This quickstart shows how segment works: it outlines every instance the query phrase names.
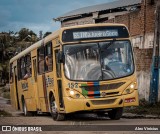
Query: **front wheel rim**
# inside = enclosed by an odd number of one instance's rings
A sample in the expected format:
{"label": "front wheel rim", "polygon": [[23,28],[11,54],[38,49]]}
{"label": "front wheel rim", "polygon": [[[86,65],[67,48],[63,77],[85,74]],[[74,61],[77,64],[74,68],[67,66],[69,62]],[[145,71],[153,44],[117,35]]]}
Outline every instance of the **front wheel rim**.
{"label": "front wheel rim", "polygon": [[27,113],[27,109],[25,103],[24,104],[24,113],[25,117]]}

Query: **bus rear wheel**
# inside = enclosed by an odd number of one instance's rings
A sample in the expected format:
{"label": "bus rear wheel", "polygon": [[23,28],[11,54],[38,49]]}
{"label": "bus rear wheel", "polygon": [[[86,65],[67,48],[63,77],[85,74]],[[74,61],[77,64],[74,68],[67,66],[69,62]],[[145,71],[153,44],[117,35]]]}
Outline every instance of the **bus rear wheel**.
{"label": "bus rear wheel", "polygon": [[57,121],[61,121],[65,120],[65,114],[59,113],[58,112],[57,108],[57,104],[56,104],[53,94],[50,99],[50,112],[53,119],[53,120]]}
{"label": "bus rear wheel", "polygon": [[32,113],[27,110],[26,103],[24,99],[22,99],[22,104],[24,116],[32,116]]}
{"label": "bus rear wheel", "polygon": [[117,108],[113,109],[110,111],[108,113],[109,118],[113,120],[119,120],[122,116],[123,112],[123,108]]}

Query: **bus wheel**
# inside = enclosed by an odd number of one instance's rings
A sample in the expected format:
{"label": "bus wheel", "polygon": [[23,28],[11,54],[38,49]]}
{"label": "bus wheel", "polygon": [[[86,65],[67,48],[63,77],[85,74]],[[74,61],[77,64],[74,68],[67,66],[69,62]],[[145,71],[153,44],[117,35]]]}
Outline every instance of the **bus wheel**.
{"label": "bus wheel", "polygon": [[58,121],[63,121],[65,118],[65,114],[59,113],[58,114],[57,107],[53,94],[50,99],[50,110],[53,120]]}
{"label": "bus wheel", "polygon": [[22,103],[24,116],[31,116],[33,114],[30,112],[28,112],[25,101],[23,98]]}
{"label": "bus wheel", "polygon": [[122,116],[123,112],[123,108],[117,108],[113,109],[110,111],[108,113],[109,118],[113,120],[119,120]]}

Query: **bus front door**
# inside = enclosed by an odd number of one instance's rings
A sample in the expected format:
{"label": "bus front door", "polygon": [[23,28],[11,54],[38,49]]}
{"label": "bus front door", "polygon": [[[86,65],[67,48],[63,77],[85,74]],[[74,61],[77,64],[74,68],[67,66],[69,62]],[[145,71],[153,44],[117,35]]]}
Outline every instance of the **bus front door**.
{"label": "bus front door", "polygon": [[54,51],[54,62],[52,63],[56,63],[54,65],[55,70],[54,73],[55,71],[54,76],[54,85],[56,96],[55,94],[55,99],[57,102],[58,107],[60,111],[63,111],[64,109],[63,95],[62,84],[61,69],[61,65],[62,64],[58,63],[58,55],[60,51],[60,50],[59,48],[55,48]]}

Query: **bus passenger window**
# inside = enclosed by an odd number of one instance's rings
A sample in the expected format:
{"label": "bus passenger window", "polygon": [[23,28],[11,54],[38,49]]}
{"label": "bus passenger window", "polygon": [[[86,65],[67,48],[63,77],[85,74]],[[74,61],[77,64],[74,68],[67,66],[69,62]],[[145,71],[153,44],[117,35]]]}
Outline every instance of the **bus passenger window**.
{"label": "bus passenger window", "polygon": [[53,64],[52,51],[52,43],[51,42],[49,43],[45,46],[45,71],[52,71],[53,69],[52,70]]}
{"label": "bus passenger window", "polygon": [[18,63],[20,63],[20,65],[18,67],[18,76],[22,79],[26,79],[32,76],[31,60],[31,58],[30,54],[25,55],[27,56],[21,58]]}
{"label": "bus passenger window", "polygon": [[26,72],[26,71],[25,67],[26,69],[25,61],[25,57],[22,57],[21,60],[20,71],[21,69],[20,75],[21,73],[21,79],[25,76]]}
{"label": "bus passenger window", "polygon": [[31,62],[31,58],[30,54],[29,54],[25,56],[25,59],[26,63],[25,61],[26,66],[25,73],[26,71],[25,77],[24,75],[23,79],[26,79],[32,76],[32,71]]}
{"label": "bus passenger window", "polygon": [[41,47],[38,51],[38,70],[39,74],[45,73],[44,72],[45,68],[44,67],[44,47]]}

